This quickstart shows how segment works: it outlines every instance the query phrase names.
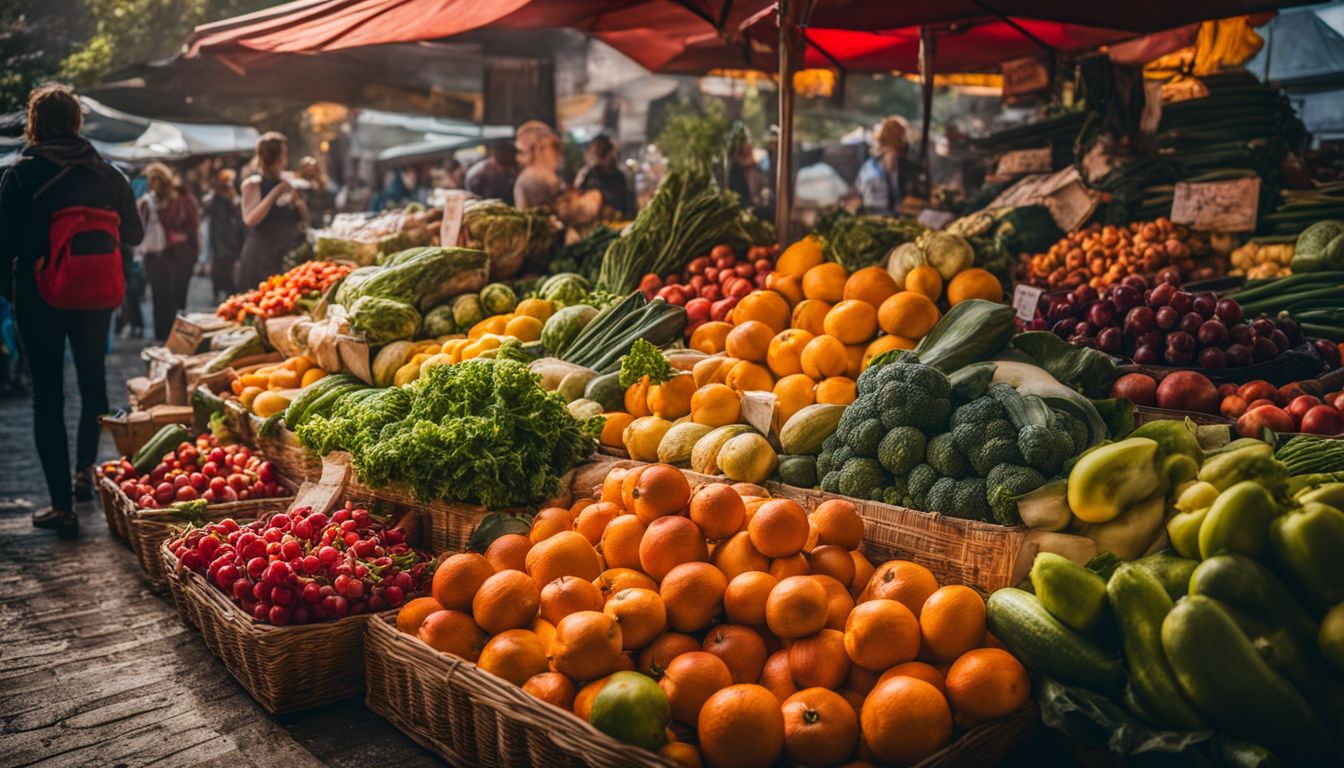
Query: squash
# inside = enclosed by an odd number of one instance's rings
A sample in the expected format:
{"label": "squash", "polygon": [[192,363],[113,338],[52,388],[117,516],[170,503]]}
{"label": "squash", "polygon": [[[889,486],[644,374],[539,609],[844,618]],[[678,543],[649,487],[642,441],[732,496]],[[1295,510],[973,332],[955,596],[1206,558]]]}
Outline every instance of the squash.
{"label": "squash", "polygon": [[653,414],[669,420],[679,419],[690,414],[692,397],[697,389],[691,374],[678,374],[659,384],[652,384],[648,390],[646,403],[649,411]]}
{"label": "squash", "polygon": [[567,407],[572,417],[577,421],[583,422],[593,417],[603,415],[602,406],[594,401],[588,400],[582,398],[578,398],[569,402]]}
{"label": "squash", "polygon": [[382,387],[391,386],[395,375],[398,368],[405,364],[412,354],[413,345],[410,341],[403,340],[390,343],[382,347],[375,356],[372,367],[373,382],[375,386]]}
{"label": "squash", "polygon": [[623,407],[624,391],[619,382],[619,371],[597,376],[589,381],[584,392],[584,398],[600,402],[607,411],[620,411]]}
{"label": "squash", "polygon": [[265,418],[284,411],[290,403],[290,399],[275,391],[263,391],[256,396],[251,405],[252,412],[258,416]]}
{"label": "squash", "polygon": [[567,374],[561,381],[556,391],[569,403],[582,398],[590,381],[597,376],[596,372],[586,368],[582,368]]}
{"label": "squash", "polygon": [[622,436],[624,445],[631,458],[637,461],[653,462],[658,460],[658,450],[663,438],[672,426],[671,422],[656,416],[643,416],[634,420],[625,429]]}
{"label": "squash", "polygon": [[484,318],[485,314],[479,298],[476,294],[465,294],[455,298],[452,303],[452,314],[455,326],[459,330],[472,328]]}
{"label": "squash", "polygon": [[501,283],[492,283],[482,288],[479,294],[480,302],[485,312],[491,315],[500,315],[512,312],[517,304],[517,296],[508,285]]}
{"label": "squash", "polygon": [[846,407],[842,405],[819,403],[803,407],[785,422],[779,433],[780,444],[785,454],[798,455],[814,455],[820,453],[823,441],[835,432],[839,420]]}
{"label": "squash", "polygon": [[562,354],[569,347],[585,326],[597,316],[598,312],[596,308],[586,305],[579,304],[559,310],[545,320],[540,337],[547,354],[556,355]]}
{"label": "squash", "polygon": [[814,488],[818,482],[815,457],[811,456],[798,456],[780,455],[778,463],[778,474],[781,482],[790,485],[803,488]]}
{"label": "squash", "polygon": [[693,471],[703,474],[718,474],[719,470],[717,460],[719,452],[723,445],[733,437],[754,431],[752,427],[744,424],[731,424],[713,429],[707,433],[696,442],[691,455],[691,466]]}
{"label": "squash", "polygon": [[714,429],[709,426],[688,421],[673,426],[667,431],[660,442],[657,453],[658,461],[669,464],[683,464],[689,462],[695,445],[699,440]]}
{"label": "squash", "polygon": [[624,410],[637,417],[642,417],[651,415],[648,405],[647,397],[650,386],[650,379],[649,375],[645,375],[625,390],[624,399]]}
{"label": "squash", "polygon": [[719,450],[716,461],[723,474],[735,482],[760,483],[767,479],[774,471],[778,461],[776,453],[765,438],[758,433],[752,432],[738,435],[729,439]]}

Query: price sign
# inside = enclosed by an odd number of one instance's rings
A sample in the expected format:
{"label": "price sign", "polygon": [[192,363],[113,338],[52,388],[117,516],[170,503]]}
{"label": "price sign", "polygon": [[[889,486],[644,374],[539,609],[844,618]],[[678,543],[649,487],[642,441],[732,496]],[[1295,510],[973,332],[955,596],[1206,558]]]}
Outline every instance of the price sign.
{"label": "price sign", "polygon": [[466,192],[462,190],[445,190],[444,214],[441,225],[440,246],[447,248],[456,247],[461,228],[466,198]]}
{"label": "price sign", "polygon": [[773,426],[776,401],[776,396],[772,392],[754,391],[746,391],[743,396],[741,408],[741,413],[745,421],[763,435],[770,435]]}
{"label": "price sign", "polygon": [[1030,173],[1049,173],[1052,169],[1052,151],[1050,147],[1009,151],[1001,156],[996,169],[996,174],[1002,176],[1017,176]]}
{"label": "price sign", "polygon": [[1017,284],[1014,289],[1012,305],[1016,312],[1018,318],[1025,323],[1029,323],[1034,319],[1040,297],[1044,289],[1023,284]]}
{"label": "price sign", "polygon": [[1257,176],[1225,181],[1176,184],[1173,196],[1171,219],[1174,223],[1187,225],[1197,230],[1216,232],[1243,232],[1256,230],[1261,182]]}

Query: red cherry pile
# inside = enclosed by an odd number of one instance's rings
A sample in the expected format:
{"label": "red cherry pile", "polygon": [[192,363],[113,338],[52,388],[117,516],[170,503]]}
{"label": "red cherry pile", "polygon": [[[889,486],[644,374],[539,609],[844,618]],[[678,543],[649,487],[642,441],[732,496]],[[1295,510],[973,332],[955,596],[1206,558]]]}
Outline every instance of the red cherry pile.
{"label": "red cherry pile", "polygon": [[431,556],[407,545],[403,530],[387,527],[369,512],[348,503],[330,516],[304,507],[241,526],[233,518],[190,529],[168,545],[182,567],[203,575],[257,621],[279,626],[319,622],[390,609],[423,592],[427,580],[432,577]]}
{"label": "red cherry pile", "polygon": [[173,451],[166,453],[158,465],[146,475],[139,475],[127,458],[105,463],[102,469],[139,508],[156,509],[179,502],[188,502],[200,499],[209,504],[268,498],[288,495],[288,490],[279,485],[272,463],[243,445],[220,446],[216,436],[205,434],[198,437],[194,443],[184,441]]}
{"label": "red cherry pile", "polygon": [[702,323],[712,320],[723,320],[742,298],[753,291],[765,287],[767,277],[773,271],[775,259],[779,252],[779,246],[753,246],[747,249],[745,259],[739,259],[731,246],[719,245],[714,247],[709,255],[695,258],[688,264],[684,274],[676,273],[662,277],[655,274],[645,274],[638,286],[648,299],[661,298],[671,303],[685,307],[688,315],[687,336]]}

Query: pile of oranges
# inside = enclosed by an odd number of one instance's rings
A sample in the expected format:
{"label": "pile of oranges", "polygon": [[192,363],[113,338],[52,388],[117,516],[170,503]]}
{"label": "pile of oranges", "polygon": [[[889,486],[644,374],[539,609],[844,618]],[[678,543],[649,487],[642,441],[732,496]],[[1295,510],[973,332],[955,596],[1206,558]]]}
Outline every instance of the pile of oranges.
{"label": "pile of oranges", "polygon": [[946,745],[962,729],[1009,715],[1027,702],[1030,684],[1023,666],[987,633],[984,600],[969,587],[939,585],[930,570],[909,561],[891,560],[876,568],[859,552],[865,526],[852,503],[828,499],[809,512],[792,500],[770,497],[760,486],[711,483],[692,488],[681,471],[663,463],[611,469],[595,498],[540,511],[528,535],[508,534],[497,538],[483,554],[457,554],[442,562],[433,579],[432,596],[408,602],[397,615],[397,627],[440,651],[455,654],[598,726],[593,707],[609,682],[625,691],[633,672],[649,677],[628,717],[655,717],[655,723],[636,723],[654,736],[644,744],[687,766],[768,766],[783,758],[805,766],[832,766],[851,761],[913,765]]}

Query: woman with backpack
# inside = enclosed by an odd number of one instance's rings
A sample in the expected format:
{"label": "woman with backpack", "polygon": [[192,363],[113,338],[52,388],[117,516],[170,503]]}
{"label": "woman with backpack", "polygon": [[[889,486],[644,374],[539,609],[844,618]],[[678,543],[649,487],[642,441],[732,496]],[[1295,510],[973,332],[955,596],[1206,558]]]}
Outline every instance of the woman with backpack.
{"label": "woman with backpack", "polygon": [[178,177],[167,165],[155,162],[146,167],[144,175],[148,182],[148,192],[137,202],[147,235],[142,249],[144,266],[152,294],[152,312],[155,338],[162,342],[167,339],[177,314],[185,309],[190,280],[200,252],[200,214],[192,193],[182,185]]}
{"label": "woman with backpack", "polygon": [[[17,163],[0,178],[0,290],[13,304],[17,328],[30,371],[33,394],[35,442],[52,505],[33,514],[33,524],[71,537],[79,530],[72,500],[92,499],[92,472],[99,442],[99,416],[109,410],[105,378],[105,356],[112,313],[125,296],[121,246],[137,244],[144,231],[127,180],[78,135],[82,121],[81,106],[73,90],[63,86],[46,86],[31,92],[27,107],[26,144]],[[73,490],[64,411],[64,357],[67,338],[72,350],[81,402],[76,441],[76,470]]]}

